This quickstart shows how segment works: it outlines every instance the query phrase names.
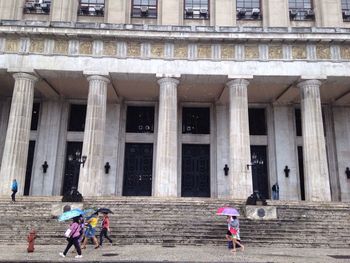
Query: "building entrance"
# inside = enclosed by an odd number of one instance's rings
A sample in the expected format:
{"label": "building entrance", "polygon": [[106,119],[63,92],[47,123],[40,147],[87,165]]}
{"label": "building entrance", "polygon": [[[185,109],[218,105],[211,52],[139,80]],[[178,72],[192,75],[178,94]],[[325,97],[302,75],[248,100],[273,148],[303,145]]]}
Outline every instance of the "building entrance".
{"label": "building entrance", "polygon": [[123,196],[151,196],[152,192],[152,179],[153,157],[153,144],[143,143],[126,143],[125,148],[124,178],[123,189]]}
{"label": "building entrance", "polygon": [[32,174],[33,161],[34,157],[35,145],[35,141],[29,141],[28,155],[27,160],[26,172],[25,181],[24,191],[24,195],[29,195],[30,191],[31,180]]}
{"label": "building entrance", "polygon": [[265,199],[269,199],[269,193],[267,167],[267,147],[265,146],[251,146],[251,155],[253,187],[254,192],[255,191],[259,191],[259,192]]}
{"label": "building entrance", "polygon": [[[70,162],[69,163],[68,156],[70,155],[74,156],[77,151],[82,152],[82,148],[83,144],[82,142],[67,142],[67,148],[66,150],[65,165],[64,181],[62,191],[61,195],[62,194],[63,195],[68,192],[74,187],[78,188],[79,178],[80,164],[78,167]],[[76,176],[76,178],[73,177]]]}
{"label": "building entrance", "polygon": [[210,145],[187,144],[183,144],[182,147],[182,197],[210,197]]}

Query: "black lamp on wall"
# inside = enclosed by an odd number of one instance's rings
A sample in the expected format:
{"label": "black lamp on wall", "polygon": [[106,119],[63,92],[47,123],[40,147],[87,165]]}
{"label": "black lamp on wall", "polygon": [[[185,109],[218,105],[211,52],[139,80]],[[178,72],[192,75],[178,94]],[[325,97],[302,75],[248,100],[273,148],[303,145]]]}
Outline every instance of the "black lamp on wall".
{"label": "black lamp on wall", "polygon": [[43,173],[46,173],[49,166],[48,167],[47,161],[43,161],[45,162],[42,164]]}
{"label": "black lamp on wall", "polygon": [[105,173],[105,174],[109,174],[109,171],[111,167],[109,163],[110,162],[106,162],[105,167],[104,165]]}
{"label": "black lamp on wall", "polygon": [[288,177],[289,177],[289,174],[290,170],[287,165],[286,165],[284,169],[285,176]]}
{"label": "black lamp on wall", "polygon": [[350,179],[350,171],[349,167],[346,167],[345,173],[347,177],[347,179]]}
{"label": "black lamp on wall", "polygon": [[224,171],[224,175],[227,176],[228,176],[229,168],[227,164],[226,163],[223,169]]}

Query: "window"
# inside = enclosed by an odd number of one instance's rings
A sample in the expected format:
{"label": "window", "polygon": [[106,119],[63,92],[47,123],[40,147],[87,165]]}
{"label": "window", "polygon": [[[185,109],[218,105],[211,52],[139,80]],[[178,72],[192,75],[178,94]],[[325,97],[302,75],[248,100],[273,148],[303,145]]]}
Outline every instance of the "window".
{"label": "window", "polygon": [[302,136],[302,125],[301,114],[301,110],[299,109],[295,109],[295,119],[296,131],[296,135],[298,136]]}
{"label": "window", "polygon": [[209,19],[209,0],[185,0],[185,2],[184,7],[185,5],[184,14],[184,18],[187,19]]}
{"label": "window", "polygon": [[79,5],[78,11],[78,15],[85,16],[104,16],[104,12],[105,2],[104,0],[80,0]]}
{"label": "window", "polygon": [[31,126],[31,130],[37,130],[39,118],[40,108],[40,103],[35,103],[34,102],[32,111]]}
{"label": "window", "polygon": [[154,107],[131,106],[127,106],[127,111],[126,132],[137,133],[153,133],[154,129]]}
{"label": "window", "polygon": [[85,127],[85,122],[87,106],[85,105],[71,105],[70,110],[70,114],[68,127],[68,131],[70,131],[83,132]]}
{"label": "window", "polygon": [[185,134],[210,134],[210,109],[208,108],[183,108],[182,117],[182,133]]}
{"label": "window", "polygon": [[267,135],[266,122],[265,109],[263,108],[249,108],[249,127],[250,135]]}
{"label": "window", "polygon": [[341,2],[342,12],[342,16],[344,21],[350,21],[350,0],[342,0]]}
{"label": "window", "polygon": [[311,0],[289,0],[289,15],[291,20],[313,20],[315,16],[315,14],[312,5]]}
{"label": "window", "polygon": [[245,20],[243,19],[250,20],[254,20],[261,19],[260,0],[237,0],[236,3],[236,9],[237,19],[240,20]]}
{"label": "window", "polygon": [[25,2],[24,9],[24,13],[27,14],[50,14],[51,0],[26,0]]}
{"label": "window", "polygon": [[132,5],[132,17],[139,18],[143,17],[152,18],[157,18],[157,0],[133,0]]}

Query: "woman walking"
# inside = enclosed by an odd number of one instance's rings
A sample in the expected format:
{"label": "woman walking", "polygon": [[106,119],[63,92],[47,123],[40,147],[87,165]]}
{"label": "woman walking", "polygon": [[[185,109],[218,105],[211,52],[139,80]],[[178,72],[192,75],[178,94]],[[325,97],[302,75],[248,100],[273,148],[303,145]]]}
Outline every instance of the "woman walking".
{"label": "woman walking", "polygon": [[61,252],[58,254],[62,257],[66,257],[67,254],[70,248],[71,248],[73,244],[75,248],[78,254],[78,255],[75,256],[75,258],[82,258],[80,244],[79,245],[80,229],[81,231],[80,222],[80,217],[74,217],[69,229],[70,229],[70,236],[67,238],[68,242],[67,246],[63,253]]}
{"label": "woman walking", "polygon": [[237,217],[236,216],[232,216],[232,220],[230,224],[230,231],[232,235],[233,247],[232,252],[236,252],[236,246],[240,246],[241,250],[244,251],[244,246],[239,242],[240,238],[239,231],[240,233],[239,225],[239,221]]}
{"label": "woman walking", "polygon": [[102,246],[103,241],[103,237],[107,237],[106,238],[112,245],[112,241],[108,235],[108,232],[110,232],[110,222],[109,217],[107,213],[103,213],[103,217],[102,226],[100,234],[100,242],[99,246]]}
{"label": "woman walking", "polygon": [[87,220],[86,225],[87,225],[85,233],[85,237],[83,241],[82,242],[82,249],[85,249],[89,238],[91,238],[92,239],[95,246],[95,248],[96,250],[99,246],[97,238],[95,237],[96,229],[98,222],[98,212],[96,212]]}

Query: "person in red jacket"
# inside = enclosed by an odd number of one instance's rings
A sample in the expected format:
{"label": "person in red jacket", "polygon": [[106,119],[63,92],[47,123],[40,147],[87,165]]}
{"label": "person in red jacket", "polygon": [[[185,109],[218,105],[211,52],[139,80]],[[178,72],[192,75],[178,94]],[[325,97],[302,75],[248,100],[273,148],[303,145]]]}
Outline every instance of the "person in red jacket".
{"label": "person in red jacket", "polygon": [[112,240],[111,239],[108,235],[108,232],[110,232],[110,222],[109,217],[107,213],[103,213],[103,217],[102,226],[100,234],[100,242],[99,246],[102,246],[104,236],[105,237],[106,237],[108,241],[112,244]]}

